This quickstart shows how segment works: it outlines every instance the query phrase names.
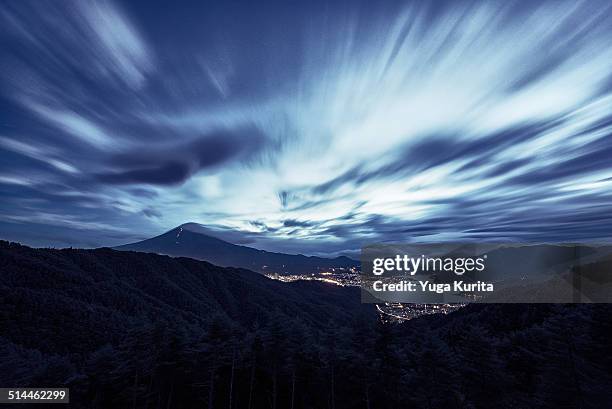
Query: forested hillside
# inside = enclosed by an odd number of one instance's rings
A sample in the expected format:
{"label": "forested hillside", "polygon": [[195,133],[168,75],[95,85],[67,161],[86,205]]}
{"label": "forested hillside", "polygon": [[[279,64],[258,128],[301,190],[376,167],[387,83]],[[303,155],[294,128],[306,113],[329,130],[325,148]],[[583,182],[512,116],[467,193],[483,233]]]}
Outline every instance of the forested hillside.
{"label": "forested hillside", "polygon": [[465,408],[602,408],[612,403],[612,308],[606,305],[472,305],[450,315],[428,317],[397,325],[379,323],[371,305],[360,305],[359,291],[315,282],[279,283],[245,270],[224,268],[191,259],[109,250],[59,250],[35,249],[0,241],[0,386],[69,386],[73,408],[89,408]]}

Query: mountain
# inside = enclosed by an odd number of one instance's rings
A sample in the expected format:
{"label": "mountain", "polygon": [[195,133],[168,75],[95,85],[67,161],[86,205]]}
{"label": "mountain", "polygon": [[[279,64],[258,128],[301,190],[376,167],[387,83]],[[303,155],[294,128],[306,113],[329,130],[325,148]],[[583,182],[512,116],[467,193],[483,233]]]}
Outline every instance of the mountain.
{"label": "mountain", "polygon": [[12,388],[39,385],[70,388],[70,409],[130,408],[134,409],[229,408],[330,408],[342,409],[373,408],[604,408],[612,401],[612,304],[469,305],[449,315],[436,314],[396,325],[377,322],[374,306],[360,304],[359,289],[309,281],[284,283],[242,269],[218,267],[199,260],[108,249],[35,249],[0,240],[0,385]]}
{"label": "mountain", "polygon": [[[62,348],[77,351],[111,342],[113,334],[121,334],[123,327],[150,322],[175,322],[187,331],[205,327],[215,314],[222,315],[238,325],[249,327],[257,321],[264,324],[276,310],[286,316],[288,321],[297,316],[309,323],[328,321],[333,315],[340,320],[346,320],[373,308],[360,304],[359,289],[330,285],[313,281],[283,283],[243,269],[219,267],[206,262],[184,258],[115,250],[104,248],[92,250],[72,249],[36,249],[0,240],[0,263],[1,269],[0,300],[4,303],[0,318],[11,319],[13,339],[23,346],[59,345],[57,340],[65,337]],[[60,321],[64,324],[61,333],[53,329]],[[58,319],[48,320],[50,310]],[[31,321],[21,323],[20,317]],[[42,337],[46,340],[41,344],[38,337]]]}
{"label": "mountain", "polygon": [[[161,399],[175,401],[162,407],[206,407],[198,398],[208,402],[208,392],[195,384],[209,379],[211,367],[215,376],[226,376],[225,366],[232,357],[232,347],[241,360],[240,370],[249,375],[249,348],[261,348],[253,343],[277,350],[282,346],[267,344],[284,338],[293,327],[317,332],[333,323],[350,322],[361,316],[374,323],[377,314],[372,306],[360,304],[359,289],[310,281],[283,283],[243,269],[223,268],[198,260],[108,249],[36,249],[0,240],[0,384],[15,387],[46,385],[69,387],[72,408],[151,407]],[[261,407],[268,398],[259,392],[261,401],[252,407]],[[258,391],[268,387],[260,381],[256,386]],[[246,391],[237,387],[236,392],[246,396]],[[137,393],[139,404],[131,404]],[[294,341],[303,343],[308,341],[302,338]],[[241,406],[246,407],[246,400],[242,399]],[[176,385],[168,383],[176,378]],[[224,388],[225,380],[217,389]],[[143,385],[134,389],[135,383]]]}
{"label": "mountain", "polygon": [[341,256],[333,259],[301,255],[294,255],[264,251],[245,246],[233,244],[197,231],[195,223],[188,223],[177,227],[161,235],[139,242],[120,246],[113,248],[122,251],[126,250],[144,252],[149,252],[177,257],[188,257],[209,262],[219,266],[244,268],[263,273],[293,274],[312,273],[326,270],[332,268],[344,268],[359,267],[360,263],[345,256]]}

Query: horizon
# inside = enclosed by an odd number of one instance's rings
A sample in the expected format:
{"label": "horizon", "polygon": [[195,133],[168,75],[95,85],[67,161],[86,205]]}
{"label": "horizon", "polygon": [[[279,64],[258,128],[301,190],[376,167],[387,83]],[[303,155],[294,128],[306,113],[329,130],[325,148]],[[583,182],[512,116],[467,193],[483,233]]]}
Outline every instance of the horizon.
{"label": "horizon", "polygon": [[[266,250],[251,246],[240,242],[241,236],[235,232],[224,230],[214,231],[201,224],[193,222],[187,222],[173,228],[135,242],[127,242],[112,246],[81,247],[65,246],[43,245],[40,246],[32,245],[19,241],[11,240],[0,238],[0,241],[5,241],[33,248],[59,249],[74,249],[92,250],[105,248],[115,250],[121,247],[129,246],[133,244],[137,244],[147,240],[159,238],[178,229],[186,229],[192,233],[215,239],[232,245],[266,251]],[[284,253],[278,253],[283,254],[310,257],[321,257],[333,259],[342,258],[348,258],[354,261],[358,261],[359,256],[357,253],[343,252],[336,255],[331,255],[327,253],[322,254]]]}
{"label": "horizon", "polygon": [[189,221],[203,225],[224,241],[269,251],[330,257],[355,253],[366,244],[395,241],[420,243],[453,241],[586,242],[610,240],[612,225],[611,109],[612,105],[612,21],[606,18],[612,5],[604,2],[564,2],[479,4],[471,2],[310,3],[289,5],[282,3],[228,5],[191,2],[170,9],[162,2],[68,2],[57,4],[24,1],[7,4],[0,13],[2,49],[0,135],[0,238],[38,247],[111,247],[150,238]]}

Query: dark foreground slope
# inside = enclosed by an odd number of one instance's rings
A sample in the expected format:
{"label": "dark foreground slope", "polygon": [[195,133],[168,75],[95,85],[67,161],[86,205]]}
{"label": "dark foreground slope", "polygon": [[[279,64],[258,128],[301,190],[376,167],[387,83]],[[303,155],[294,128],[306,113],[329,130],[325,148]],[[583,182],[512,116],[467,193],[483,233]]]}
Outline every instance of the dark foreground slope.
{"label": "dark foreground slope", "polygon": [[356,290],[311,283],[282,284],[242,270],[220,268],[194,260],[111,250],[41,250],[0,242],[0,386],[69,386],[73,408],[423,408],[608,408],[611,397],[612,310],[606,305],[504,305],[470,306],[450,315],[415,320],[403,325],[382,325],[374,318],[371,306],[361,306]]}
{"label": "dark foreground slope", "polygon": [[311,273],[332,268],[342,268],[359,267],[359,262],[346,257],[327,258],[270,252],[240,245],[236,245],[206,234],[201,233],[199,225],[188,223],[177,227],[163,234],[143,241],[116,247],[115,250],[122,250],[148,252],[173,256],[186,257],[207,261],[219,266],[226,266],[246,268],[258,272],[268,272],[281,274],[288,273],[294,274],[305,273]]}

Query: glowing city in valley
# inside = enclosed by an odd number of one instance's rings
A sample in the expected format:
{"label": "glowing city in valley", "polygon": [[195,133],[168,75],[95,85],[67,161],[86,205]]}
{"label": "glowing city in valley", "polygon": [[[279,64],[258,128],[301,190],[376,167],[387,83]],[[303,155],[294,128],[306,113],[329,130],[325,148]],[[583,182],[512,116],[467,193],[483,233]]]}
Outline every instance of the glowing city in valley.
{"label": "glowing city in valley", "polygon": [[[466,305],[462,303],[449,304],[401,303],[381,303],[375,305],[379,315],[379,319],[383,322],[394,323],[399,323],[423,316],[434,314],[447,314],[461,308]],[[358,287],[361,285],[360,274],[360,270],[356,268],[333,268],[320,272],[305,274],[292,274],[266,273],[265,276],[271,279],[287,283],[299,281],[318,281],[329,284],[346,287]]]}

